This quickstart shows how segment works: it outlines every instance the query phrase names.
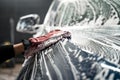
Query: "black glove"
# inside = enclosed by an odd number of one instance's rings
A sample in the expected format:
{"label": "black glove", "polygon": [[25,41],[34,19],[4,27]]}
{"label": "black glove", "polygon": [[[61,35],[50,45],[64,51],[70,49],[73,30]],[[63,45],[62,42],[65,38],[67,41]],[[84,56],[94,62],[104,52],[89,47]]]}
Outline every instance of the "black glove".
{"label": "black glove", "polygon": [[22,42],[24,46],[24,50],[26,50],[31,46],[31,42],[29,40],[25,39],[23,39]]}

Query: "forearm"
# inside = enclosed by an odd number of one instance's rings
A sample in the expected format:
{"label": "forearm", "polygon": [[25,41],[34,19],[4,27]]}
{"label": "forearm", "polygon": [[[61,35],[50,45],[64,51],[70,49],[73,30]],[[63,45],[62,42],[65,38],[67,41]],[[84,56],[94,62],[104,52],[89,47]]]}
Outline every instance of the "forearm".
{"label": "forearm", "polygon": [[0,46],[0,64],[6,60],[11,58],[15,56],[14,52],[13,45],[7,45],[3,46]]}
{"label": "forearm", "polygon": [[11,45],[0,46],[0,64],[4,62],[5,60],[15,57],[17,55],[22,54],[20,53],[24,52],[24,46],[22,42],[17,44]]}

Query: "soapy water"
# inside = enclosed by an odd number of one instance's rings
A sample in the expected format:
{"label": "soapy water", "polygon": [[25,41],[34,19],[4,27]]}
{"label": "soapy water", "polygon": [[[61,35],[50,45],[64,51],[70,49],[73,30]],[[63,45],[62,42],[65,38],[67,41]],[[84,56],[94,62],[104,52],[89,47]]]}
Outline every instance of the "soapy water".
{"label": "soapy water", "polygon": [[[57,11],[54,22],[54,25],[57,26],[73,25],[77,25],[80,26],[80,25],[84,27],[84,25],[88,25],[92,27],[94,24],[94,26],[97,25],[95,26],[108,25],[106,26],[111,25],[119,25],[120,23],[120,18],[119,20],[120,14],[120,1],[118,0],[68,0],[70,1],[62,0],[61,2],[63,1],[64,3],[63,3],[59,9],[59,11]],[[64,2],[64,1],[66,1],[67,2]],[[63,18],[60,18],[61,17]]]}
{"label": "soapy water", "polygon": [[58,6],[58,9],[55,9],[53,6],[54,16],[52,10],[49,15],[48,20],[46,18],[46,25],[53,28],[53,29],[58,28],[62,29],[63,30],[67,30],[71,32],[72,34],[72,40],[70,41],[61,41],[47,49],[43,51],[39,52],[34,56],[27,60],[27,61],[20,74],[17,79],[18,80],[48,80],[120,80],[120,24],[120,1],[118,0],[57,0],[54,2],[60,2],[56,4],[61,6]]}
{"label": "soapy water", "polygon": [[19,76],[18,76],[17,80],[119,80],[120,72],[120,67],[119,65],[112,62],[108,60],[104,57],[101,57],[96,54],[92,54],[87,52],[83,50],[81,50],[81,48],[75,44],[74,44],[69,41],[65,41],[61,42],[61,41],[59,42],[53,46],[41,52],[38,52],[38,54],[30,58],[29,59],[26,64],[23,68]]}

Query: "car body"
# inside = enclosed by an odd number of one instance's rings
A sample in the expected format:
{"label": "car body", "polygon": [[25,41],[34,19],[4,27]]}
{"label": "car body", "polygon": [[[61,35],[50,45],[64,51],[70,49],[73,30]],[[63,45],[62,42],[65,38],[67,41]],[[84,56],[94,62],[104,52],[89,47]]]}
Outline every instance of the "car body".
{"label": "car body", "polygon": [[[67,42],[60,42],[57,44],[53,46],[51,46],[51,49],[40,52],[38,52],[42,54],[38,54],[39,57],[38,62],[36,59],[35,63],[40,63],[35,65],[41,65],[40,70],[42,74],[43,75],[38,77],[43,78],[49,80],[115,80],[119,80],[120,72],[120,62],[119,64],[120,58],[120,28],[119,24],[120,18],[120,11],[119,7],[120,3],[118,0],[54,0],[51,5],[45,18],[43,24],[39,24],[39,30],[33,36],[33,37],[37,37],[41,35],[45,34],[51,31],[52,30],[59,29],[64,31],[68,31],[70,32],[72,37],[71,41]],[[34,71],[36,68],[36,66],[33,67],[34,74],[38,74]],[[31,75],[37,80],[35,76],[36,75]],[[28,74],[30,74],[29,71]]]}

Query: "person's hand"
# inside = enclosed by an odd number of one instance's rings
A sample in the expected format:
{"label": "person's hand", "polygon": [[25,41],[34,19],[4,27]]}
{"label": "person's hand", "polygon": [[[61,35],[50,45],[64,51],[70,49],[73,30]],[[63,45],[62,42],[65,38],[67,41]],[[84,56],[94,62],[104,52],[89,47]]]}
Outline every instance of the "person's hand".
{"label": "person's hand", "polygon": [[34,38],[29,38],[30,45],[28,48],[28,45],[25,51],[25,55],[24,53],[25,57],[26,57],[34,55],[36,52],[41,51],[47,48],[61,40],[67,38],[67,39],[71,39],[71,33],[67,31],[56,30],[52,30],[54,31],[51,31],[43,36],[38,37]]}

